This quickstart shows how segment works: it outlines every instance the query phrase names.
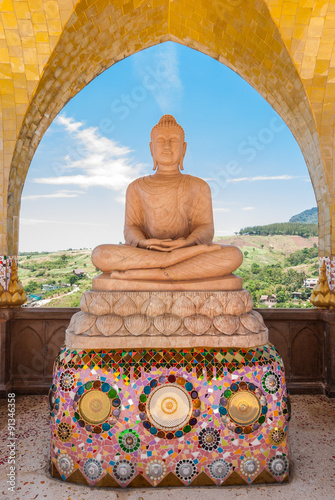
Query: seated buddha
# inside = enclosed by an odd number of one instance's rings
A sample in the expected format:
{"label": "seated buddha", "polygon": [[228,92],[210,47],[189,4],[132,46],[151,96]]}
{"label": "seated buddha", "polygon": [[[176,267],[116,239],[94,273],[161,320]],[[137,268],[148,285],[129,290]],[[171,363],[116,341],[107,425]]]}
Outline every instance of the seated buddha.
{"label": "seated buddha", "polygon": [[213,244],[214,230],[211,194],[209,185],[202,179],[183,173],[183,163],[187,145],[183,129],[171,115],[164,115],[152,129],[150,147],[155,174],[136,179],[128,187],[126,194],[125,221],[124,231],[125,245],[101,244],[92,251],[92,263],[104,273],[93,280],[93,289],[120,290],[179,290],[214,290],[241,289],[242,280],[231,273],[241,265],[243,258],[242,253],[236,246]]}

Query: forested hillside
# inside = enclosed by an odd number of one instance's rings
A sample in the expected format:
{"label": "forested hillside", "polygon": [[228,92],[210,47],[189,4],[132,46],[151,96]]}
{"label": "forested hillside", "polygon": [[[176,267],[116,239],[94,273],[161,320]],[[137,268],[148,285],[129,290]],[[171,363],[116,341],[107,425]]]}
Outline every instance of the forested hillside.
{"label": "forested hillside", "polygon": [[[244,255],[244,261],[241,267],[237,272],[243,279],[244,287],[250,291],[257,307],[311,307],[308,298],[311,290],[304,287],[304,282],[307,277],[312,278],[318,276],[317,247],[317,237],[303,237],[296,235],[263,235],[245,234],[214,239],[222,244],[231,244],[240,247]],[[93,265],[90,258],[91,249],[74,250],[70,249],[62,252],[46,253],[27,253],[19,255],[19,275],[29,297],[30,306],[39,307],[78,307],[83,291],[91,288],[93,277],[100,273]],[[264,296],[271,298],[264,301]],[[294,298],[294,293],[299,298]]]}

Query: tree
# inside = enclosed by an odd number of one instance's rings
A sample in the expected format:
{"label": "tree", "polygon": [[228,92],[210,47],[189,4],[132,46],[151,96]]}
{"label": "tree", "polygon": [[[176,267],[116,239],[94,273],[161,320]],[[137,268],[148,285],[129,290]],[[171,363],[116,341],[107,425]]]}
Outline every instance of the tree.
{"label": "tree", "polygon": [[254,274],[258,274],[260,271],[260,267],[257,263],[253,263],[251,266],[251,272]]}
{"label": "tree", "polygon": [[279,291],[277,294],[277,303],[281,303],[279,304],[285,303],[286,299],[286,295],[284,291]]}
{"label": "tree", "polygon": [[69,283],[72,285],[78,282],[78,276],[74,275],[71,275],[69,279]]}

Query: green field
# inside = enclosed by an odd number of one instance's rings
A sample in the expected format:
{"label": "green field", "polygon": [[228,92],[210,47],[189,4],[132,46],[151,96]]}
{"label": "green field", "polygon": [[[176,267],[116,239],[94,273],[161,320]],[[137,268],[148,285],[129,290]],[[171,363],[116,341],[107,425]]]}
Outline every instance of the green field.
{"label": "green field", "polygon": [[[243,278],[244,287],[251,292],[256,306],[263,307],[268,306],[260,301],[261,296],[276,294],[278,299],[276,307],[311,307],[307,297],[311,294],[302,284],[307,277],[314,277],[318,276],[317,237],[304,238],[299,236],[281,235],[266,236],[250,235],[237,235],[214,239],[222,245],[235,245],[242,249],[244,256],[244,261],[241,267],[236,273]],[[28,295],[34,295],[41,296],[43,307],[78,307],[82,292],[91,288],[92,278],[98,275],[99,271],[93,266],[90,258],[91,250],[87,249],[75,250],[70,250],[48,253],[28,253],[19,256],[19,275]],[[42,292],[42,285],[58,286],[58,289]],[[84,277],[76,277],[74,271],[79,268],[84,271]],[[301,299],[292,299],[292,292],[301,292]],[[39,301],[33,305],[40,305]]]}

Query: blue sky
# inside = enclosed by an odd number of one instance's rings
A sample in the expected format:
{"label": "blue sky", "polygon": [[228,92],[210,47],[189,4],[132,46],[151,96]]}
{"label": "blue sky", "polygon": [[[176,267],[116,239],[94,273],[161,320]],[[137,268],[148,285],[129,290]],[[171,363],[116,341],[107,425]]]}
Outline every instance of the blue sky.
{"label": "blue sky", "polygon": [[222,64],[200,53],[172,42],[168,42],[148,49],[119,62],[94,80],[66,105],[44,135],[30,166],[22,197],[20,229],[20,251],[37,251],[87,247],[92,248],[101,243],[116,243],[123,241],[124,195],[127,185],[135,178],[153,173],[149,146],[151,129],[165,113],[173,114],[184,129],[188,146],[184,162],[184,172],[206,179],[212,190],[215,227],[216,235],[229,235],[245,226],[287,221],[292,215],[316,205],[314,194],[305,161],[295,140],[288,128],[266,101],[240,77]]}

